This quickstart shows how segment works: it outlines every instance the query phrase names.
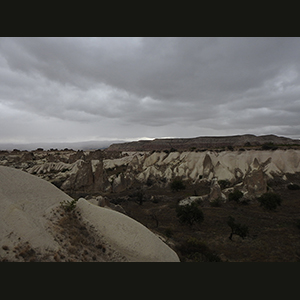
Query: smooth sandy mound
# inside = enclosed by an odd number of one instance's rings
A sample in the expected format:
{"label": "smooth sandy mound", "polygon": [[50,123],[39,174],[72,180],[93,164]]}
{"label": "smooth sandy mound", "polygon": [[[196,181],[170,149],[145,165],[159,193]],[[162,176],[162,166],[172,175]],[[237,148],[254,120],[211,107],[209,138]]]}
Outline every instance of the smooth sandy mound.
{"label": "smooth sandy mound", "polygon": [[[0,166],[0,257],[10,261],[16,260],[14,252],[9,250],[16,249],[20,243],[28,244],[35,253],[63,253],[66,258],[68,252],[65,245],[66,240],[58,241],[55,228],[62,229],[57,227],[57,223],[58,219],[53,218],[53,212],[58,210],[60,206],[60,202],[67,201],[72,201],[73,199],[50,183],[37,177],[16,169]],[[128,261],[179,261],[178,257],[175,252],[144,226],[136,221],[120,213],[96,206],[87,202],[86,200],[82,199],[77,202],[76,212],[81,215],[84,223],[93,229],[90,234],[94,234],[97,240],[101,239],[105,245],[112,249],[112,253],[118,253],[122,256],[126,257]],[[111,259],[104,257],[102,261],[110,261]],[[75,258],[80,260],[79,256]],[[118,261],[125,261],[121,259]]]}
{"label": "smooth sandy mound", "polygon": [[176,253],[147,228],[140,223],[129,217],[119,212],[96,206],[82,198],[78,200],[76,209],[79,210],[84,221],[93,226],[95,230],[107,240],[112,247],[116,249],[126,257],[128,261],[139,262],[178,262],[179,259]]}
{"label": "smooth sandy mound", "polygon": [[34,248],[49,249],[58,249],[59,245],[54,241],[53,237],[47,229],[50,226],[48,217],[49,213],[53,207],[59,205],[61,201],[68,201],[73,200],[67,195],[50,183],[37,177],[16,169],[0,166],[0,243],[2,244],[13,246],[21,242],[29,242]]}

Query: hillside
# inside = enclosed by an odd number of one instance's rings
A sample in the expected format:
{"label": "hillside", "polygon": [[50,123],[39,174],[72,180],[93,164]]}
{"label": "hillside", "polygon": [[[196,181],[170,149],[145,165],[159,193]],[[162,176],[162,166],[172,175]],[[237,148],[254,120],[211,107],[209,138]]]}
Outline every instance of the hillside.
{"label": "hillside", "polygon": [[[0,151],[0,165],[19,169],[48,181],[52,183],[74,199],[82,197],[99,206],[116,210],[138,221],[160,237],[170,247],[175,251],[182,261],[300,261],[299,231],[300,227],[300,149],[293,140],[271,136],[260,141],[261,145],[255,144],[255,135],[253,140],[235,139],[245,146],[235,143],[232,147],[224,146],[199,149],[195,148],[186,151],[168,148],[163,150],[139,151],[76,151],[67,149],[46,151]],[[177,206],[194,203],[203,211],[204,222],[190,226],[179,223],[177,215]],[[268,192],[273,192],[281,197],[282,203],[273,212],[261,207],[258,198]],[[226,222],[230,215],[239,222],[249,227],[249,235],[244,239],[236,235],[230,240],[230,229]],[[230,196],[236,189],[242,193],[241,202],[229,201]],[[181,181],[185,189],[174,190],[170,187],[175,180]]]}
{"label": "hillside", "polygon": [[220,136],[188,138],[160,139],[155,139],[151,141],[147,140],[142,140],[134,142],[123,143],[113,144],[107,148],[107,151],[147,151],[166,150],[175,149],[179,151],[185,151],[193,149],[200,149],[219,148],[231,146],[231,147],[260,146],[264,144],[285,145],[296,145],[300,146],[300,140],[297,140],[284,137],[279,137],[275,135],[270,135],[258,136],[247,134],[248,135],[226,136]]}
{"label": "hillside", "polygon": [[73,199],[46,181],[16,169],[0,166],[0,261],[101,261],[156,262],[179,261],[178,257],[175,252],[164,243],[154,234],[139,222],[121,213],[95,205],[82,198],[78,200],[73,209],[62,209],[69,206]]}

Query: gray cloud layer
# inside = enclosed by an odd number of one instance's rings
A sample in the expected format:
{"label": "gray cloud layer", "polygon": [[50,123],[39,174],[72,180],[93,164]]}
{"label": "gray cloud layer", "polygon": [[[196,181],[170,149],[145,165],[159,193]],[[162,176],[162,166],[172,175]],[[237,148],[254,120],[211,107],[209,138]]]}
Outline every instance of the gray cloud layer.
{"label": "gray cloud layer", "polygon": [[114,139],[148,137],[188,137],[204,135],[220,135],[249,133],[258,134],[276,134],[300,138],[300,86],[299,82],[300,46],[300,38],[173,38],[0,38],[0,142],[77,141],[95,139]]}

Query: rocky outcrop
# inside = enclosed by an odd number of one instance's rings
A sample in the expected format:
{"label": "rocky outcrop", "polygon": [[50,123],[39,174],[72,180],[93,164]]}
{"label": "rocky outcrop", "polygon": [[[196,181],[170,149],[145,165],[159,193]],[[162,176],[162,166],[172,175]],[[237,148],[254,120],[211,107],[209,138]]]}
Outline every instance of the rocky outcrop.
{"label": "rocky outcrop", "polygon": [[212,202],[216,201],[217,200],[221,200],[226,201],[226,197],[222,192],[221,188],[218,182],[218,177],[217,179],[216,177],[212,179],[210,189],[210,193],[208,197],[209,201]]}
{"label": "rocky outcrop", "polygon": [[243,180],[243,184],[244,196],[245,198],[252,199],[258,197],[267,192],[267,180],[268,176],[263,172],[263,164],[260,165],[257,159],[255,157],[253,164],[250,166],[249,171],[245,176]]}
{"label": "rocky outcrop", "polygon": [[117,204],[111,203],[107,197],[99,196],[95,198],[97,199],[90,199],[89,202],[91,202],[101,207],[102,207],[114,210],[124,214],[126,214],[126,213],[122,206]]}
{"label": "rocky outcrop", "polygon": [[108,185],[106,176],[105,175],[103,167],[103,162],[98,160],[84,161],[80,160],[76,165],[76,172],[72,172],[70,176],[64,181],[60,188],[64,191],[71,193],[72,191],[88,193],[100,192],[105,189],[105,182],[107,186]]}
{"label": "rocky outcrop", "polygon": [[293,149],[283,150],[279,149],[274,151],[268,150],[220,151],[180,151],[164,152],[112,152],[111,158],[109,152],[99,151],[68,151],[52,152],[42,151],[30,153],[18,152],[6,152],[0,153],[0,165],[18,168],[51,182],[73,197],[84,197],[88,194],[118,193],[141,186],[150,187],[168,188],[171,181],[175,178],[180,178],[190,184],[197,184],[203,182],[210,183],[214,177],[218,181],[226,181],[232,186],[240,183],[245,187],[244,193],[251,197],[256,197],[265,192],[267,180],[277,176],[284,178],[284,174],[300,172],[300,150]]}
{"label": "rocky outcrop", "polygon": [[259,195],[265,191],[267,179],[276,176],[283,176],[287,173],[295,173],[300,172],[300,150],[289,150],[261,151],[250,150],[248,151],[232,151],[216,152],[212,151],[198,152],[172,152],[168,154],[155,152],[149,155],[136,153],[132,153],[128,156],[114,160],[104,160],[103,165],[104,169],[124,170],[118,174],[108,176],[108,180],[114,177],[114,182],[118,182],[118,191],[124,190],[129,186],[131,181],[136,180],[143,184],[154,184],[162,187],[167,186],[174,178],[179,177],[184,180],[188,180],[193,183],[198,183],[202,181],[211,181],[214,177],[218,180],[228,181],[231,185],[243,183],[249,191],[249,195],[254,196]]}

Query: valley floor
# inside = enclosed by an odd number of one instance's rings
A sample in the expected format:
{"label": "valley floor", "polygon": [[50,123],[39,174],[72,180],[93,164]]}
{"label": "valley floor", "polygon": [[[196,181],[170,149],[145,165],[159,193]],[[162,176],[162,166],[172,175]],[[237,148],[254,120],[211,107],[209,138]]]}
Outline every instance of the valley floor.
{"label": "valley floor", "polygon": [[[129,216],[135,219],[163,237],[168,244],[175,250],[183,262],[208,262],[212,261],[233,262],[300,262],[300,230],[297,225],[300,219],[300,190],[289,190],[284,182],[274,179],[267,184],[282,198],[282,204],[274,211],[269,211],[261,207],[256,199],[246,205],[232,201],[223,203],[218,207],[212,207],[209,202],[198,203],[204,215],[203,223],[190,226],[181,224],[176,215],[176,208],[178,201],[195,193],[199,195],[207,193],[207,186],[190,186],[186,190],[175,192],[167,189],[157,190],[147,190],[145,195],[153,196],[151,200],[144,201],[141,205],[137,202],[123,199],[125,194],[110,194],[110,201],[121,204]],[[243,239],[235,234],[231,241],[229,238],[231,230],[227,223],[228,216],[233,216],[238,223],[245,224],[249,229],[249,236]],[[300,174],[289,176],[289,180],[300,183]]]}

